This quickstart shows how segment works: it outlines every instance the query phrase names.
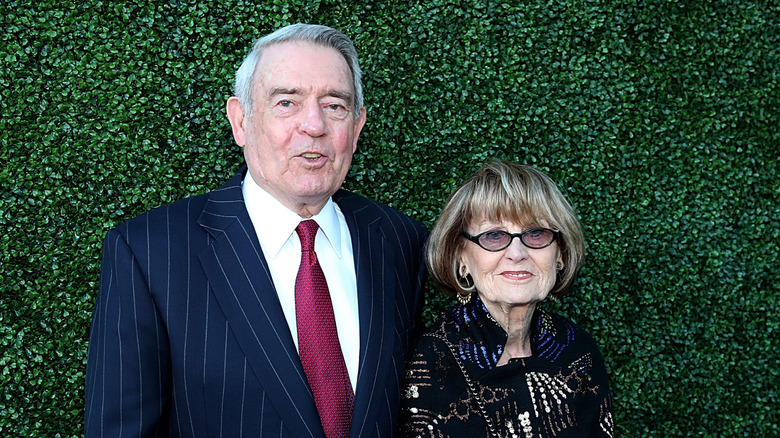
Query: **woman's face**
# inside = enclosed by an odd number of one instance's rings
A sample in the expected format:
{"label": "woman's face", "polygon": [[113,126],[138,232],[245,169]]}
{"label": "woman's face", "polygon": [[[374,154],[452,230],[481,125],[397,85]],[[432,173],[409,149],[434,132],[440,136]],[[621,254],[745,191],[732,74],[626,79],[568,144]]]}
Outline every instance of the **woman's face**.
{"label": "woman's face", "polygon": [[[494,252],[488,251],[473,242],[468,241],[460,256],[460,262],[472,277],[480,297],[490,308],[497,306],[505,307],[522,306],[543,301],[556,282],[556,263],[562,259],[557,241],[542,249],[532,249],[525,246],[518,238],[514,238],[506,249]],[[533,226],[524,227],[512,222],[495,222],[487,220],[479,222],[472,222],[466,231],[473,236],[492,230],[501,230],[511,233],[521,233]],[[548,227],[547,223],[534,224],[534,226]]]}

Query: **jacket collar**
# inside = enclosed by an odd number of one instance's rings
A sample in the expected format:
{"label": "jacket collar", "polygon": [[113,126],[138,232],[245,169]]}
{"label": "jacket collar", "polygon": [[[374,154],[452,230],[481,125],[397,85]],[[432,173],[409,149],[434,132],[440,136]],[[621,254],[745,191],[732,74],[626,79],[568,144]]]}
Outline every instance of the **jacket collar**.
{"label": "jacket collar", "polygon": [[[211,193],[198,221],[211,237],[211,244],[198,255],[217,299],[253,371],[294,436],[323,436],[322,430],[310,426],[318,416],[314,402],[261,249],[243,200],[241,184],[248,170],[245,165],[233,178]],[[395,343],[394,302],[396,295],[393,269],[386,269],[385,260],[395,260],[393,247],[388,245],[380,228],[382,213],[370,200],[340,189],[333,197],[345,216],[352,239],[357,280],[360,326],[360,355],[353,416],[352,436],[371,434],[384,397],[372,393],[378,388],[383,388],[388,375],[393,372],[392,354]]]}

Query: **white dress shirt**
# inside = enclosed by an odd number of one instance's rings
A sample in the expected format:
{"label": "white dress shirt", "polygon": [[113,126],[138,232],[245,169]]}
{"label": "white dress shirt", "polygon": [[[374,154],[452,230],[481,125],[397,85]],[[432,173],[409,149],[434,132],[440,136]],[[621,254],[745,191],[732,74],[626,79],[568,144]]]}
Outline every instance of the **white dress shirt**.
{"label": "white dress shirt", "polygon": [[[320,225],[315,240],[315,252],[325,276],[330,293],[340,344],[354,391],[356,385],[358,368],[360,335],[355,266],[351,238],[343,213],[330,198],[321,212],[311,218]],[[301,259],[301,244],[295,229],[304,218],[286,207],[257,184],[248,171],[242,186],[244,201],[258,238],[294,341],[297,349],[298,344],[295,308],[295,282]]]}

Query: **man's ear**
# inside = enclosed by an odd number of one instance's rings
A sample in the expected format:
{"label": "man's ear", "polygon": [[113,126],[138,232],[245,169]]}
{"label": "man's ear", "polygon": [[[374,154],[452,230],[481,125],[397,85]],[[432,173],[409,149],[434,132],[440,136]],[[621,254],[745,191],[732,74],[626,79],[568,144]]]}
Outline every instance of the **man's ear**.
{"label": "man's ear", "polygon": [[233,96],[227,100],[226,108],[227,116],[231,125],[234,139],[237,144],[242,147],[245,145],[245,130],[243,124],[245,117],[245,112],[243,106],[240,102],[237,97]]}

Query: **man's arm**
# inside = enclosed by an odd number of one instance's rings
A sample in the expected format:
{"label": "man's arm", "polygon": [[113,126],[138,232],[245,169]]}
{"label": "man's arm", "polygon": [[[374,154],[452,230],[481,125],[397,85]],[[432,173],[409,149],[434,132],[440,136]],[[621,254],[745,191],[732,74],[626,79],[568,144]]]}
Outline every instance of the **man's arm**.
{"label": "man's arm", "polygon": [[150,293],[147,278],[128,244],[125,236],[115,229],[110,231],[104,241],[99,293],[93,315],[90,337],[86,382],[85,438],[108,436],[155,436],[159,433],[167,434],[169,430],[167,411],[170,411],[171,395],[170,368],[167,337]]}

